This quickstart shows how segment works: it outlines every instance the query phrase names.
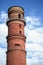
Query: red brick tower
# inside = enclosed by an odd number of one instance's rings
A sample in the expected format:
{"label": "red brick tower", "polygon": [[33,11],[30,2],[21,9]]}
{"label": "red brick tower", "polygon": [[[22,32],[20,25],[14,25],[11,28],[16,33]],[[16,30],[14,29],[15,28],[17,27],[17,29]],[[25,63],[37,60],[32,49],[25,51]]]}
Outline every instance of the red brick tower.
{"label": "red brick tower", "polygon": [[26,55],[25,46],[26,38],[24,34],[24,27],[26,24],[24,18],[24,9],[22,7],[18,6],[13,6],[8,9],[8,14],[9,20],[7,22],[8,30],[7,43],[7,65],[26,65]]}

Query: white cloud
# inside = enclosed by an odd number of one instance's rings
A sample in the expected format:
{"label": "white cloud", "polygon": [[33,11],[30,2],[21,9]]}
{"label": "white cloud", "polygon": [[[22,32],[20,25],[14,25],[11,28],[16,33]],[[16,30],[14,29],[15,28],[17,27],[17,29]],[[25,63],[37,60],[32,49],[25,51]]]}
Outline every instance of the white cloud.
{"label": "white cloud", "polygon": [[8,14],[3,11],[1,11],[0,16],[0,23],[5,23],[7,18],[8,18],[7,15]]}
{"label": "white cloud", "polygon": [[[40,33],[43,29],[42,27],[37,29],[33,29],[33,30],[28,29],[28,27],[25,28],[25,33],[27,37],[27,42],[31,41],[37,44],[40,43],[42,43],[43,41],[43,32],[41,33]],[[40,29],[40,30],[39,31],[39,29]]]}
{"label": "white cloud", "polygon": [[4,24],[0,24],[0,46],[5,47],[6,47],[6,37],[8,33],[7,32],[7,27],[5,23]]}
{"label": "white cloud", "polygon": [[39,65],[40,64],[41,65],[42,62],[42,65],[43,65],[43,53],[37,52],[38,51],[34,52],[28,52],[31,57],[32,58],[27,58],[27,65]]}
{"label": "white cloud", "polygon": [[38,43],[38,45],[35,43],[31,44],[27,44],[26,46],[27,50],[32,51],[43,51],[43,47],[41,47]]}
{"label": "white cloud", "polygon": [[0,65],[6,65],[6,50],[0,47]]}
{"label": "white cloud", "polygon": [[41,19],[39,17],[33,16],[28,16],[26,17],[25,17],[28,28],[31,29],[41,26],[41,25],[40,22],[41,24]]}
{"label": "white cloud", "polygon": [[6,41],[6,37],[8,33],[7,32],[7,27],[5,23],[1,24],[0,25],[0,65],[6,65],[6,52],[7,46],[6,48],[7,42]]}
{"label": "white cloud", "polygon": [[43,32],[43,27],[39,27],[41,28],[37,28],[37,31],[42,34]]}
{"label": "white cloud", "polygon": [[[27,65],[39,65],[40,64],[41,65],[41,63],[38,62],[42,62],[43,65],[43,27],[40,27],[41,26],[40,21],[41,21],[40,18],[37,17],[31,17],[31,16],[26,17],[26,23],[27,23],[26,27],[25,27],[25,34],[27,36],[27,39],[26,39],[26,50],[27,50]],[[32,43],[29,42],[30,40]],[[35,28],[35,26],[37,27]],[[39,27],[38,27],[39,26]]]}
{"label": "white cloud", "polygon": [[37,16],[31,17],[33,16],[26,16],[28,17],[24,17],[26,18],[26,22],[29,22],[34,25],[39,25],[40,23],[40,18],[36,17]]}
{"label": "white cloud", "polygon": [[0,25],[0,31],[1,35],[0,33],[1,36],[6,36],[8,34],[7,31],[7,27],[5,23],[1,24]]}

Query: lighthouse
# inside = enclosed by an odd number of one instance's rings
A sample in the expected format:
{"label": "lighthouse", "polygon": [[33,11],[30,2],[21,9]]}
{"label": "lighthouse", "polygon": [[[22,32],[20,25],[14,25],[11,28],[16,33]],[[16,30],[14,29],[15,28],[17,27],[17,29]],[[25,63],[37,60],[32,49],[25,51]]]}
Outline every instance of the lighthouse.
{"label": "lighthouse", "polygon": [[24,28],[26,24],[24,17],[24,9],[22,7],[18,6],[13,6],[9,8],[8,11],[8,18],[7,23],[6,23],[8,27],[8,31],[7,42],[7,50],[6,55],[7,53],[6,57],[7,55],[6,61],[6,65],[26,65],[26,48],[25,50],[26,37],[24,33]]}

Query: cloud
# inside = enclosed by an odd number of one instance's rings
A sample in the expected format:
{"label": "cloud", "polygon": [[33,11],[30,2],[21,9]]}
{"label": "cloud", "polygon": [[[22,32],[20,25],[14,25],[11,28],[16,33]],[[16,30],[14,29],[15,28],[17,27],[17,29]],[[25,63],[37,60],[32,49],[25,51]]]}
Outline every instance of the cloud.
{"label": "cloud", "polygon": [[7,13],[6,13],[3,11],[1,11],[0,14],[0,65],[6,65],[6,52],[7,46],[6,48],[7,44],[6,41],[6,37],[8,33],[7,32],[7,27],[5,23],[7,18]]}
{"label": "cloud", "polygon": [[31,29],[38,28],[42,26],[41,22],[41,18],[40,18],[36,16],[27,16],[25,17],[28,28]]}
{"label": "cloud", "polygon": [[7,31],[7,27],[5,23],[1,24],[0,25],[0,65],[6,65],[6,54],[7,46],[7,42],[6,37],[8,33]]}
{"label": "cloud", "polygon": [[6,50],[0,47],[0,65],[6,65]]}
{"label": "cloud", "polygon": [[8,33],[7,31],[7,27],[5,23],[1,24],[0,25],[0,46],[4,48],[6,48],[6,44],[7,46],[6,41],[6,37]]}
{"label": "cloud", "polygon": [[26,24],[27,24],[25,28],[25,34],[27,38],[26,40],[26,44],[27,56],[27,65],[43,65],[43,27],[41,23],[41,19],[35,16],[34,17],[28,16],[24,18],[26,18]]}
{"label": "cloud", "polygon": [[[41,64],[39,65],[43,64],[43,53],[35,51],[36,52],[33,52],[29,51],[28,54],[27,61],[27,65],[38,65]],[[31,57],[30,58],[30,56],[31,56]]]}
{"label": "cloud", "polygon": [[3,23],[5,23],[7,18],[8,18],[7,15],[7,13],[3,11],[1,11],[0,16],[0,24]]}
{"label": "cloud", "polygon": [[27,40],[27,43],[30,41],[34,43],[39,44],[37,43],[42,44],[43,42],[43,27],[37,29],[33,29],[31,30],[27,28],[29,27],[26,27],[25,30],[25,34],[27,37],[26,42]]}

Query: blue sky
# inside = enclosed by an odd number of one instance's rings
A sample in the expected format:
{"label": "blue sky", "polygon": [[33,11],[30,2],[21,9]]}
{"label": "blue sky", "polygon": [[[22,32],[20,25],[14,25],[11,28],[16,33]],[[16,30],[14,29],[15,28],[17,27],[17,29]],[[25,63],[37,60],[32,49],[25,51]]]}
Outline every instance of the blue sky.
{"label": "blue sky", "polygon": [[43,0],[0,0],[0,65],[6,65],[6,50],[7,48],[6,37],[8,34],[8,29],[6,25],[6,19],[8,18],[7,13],[8,8],[12,6],[20,6],[24,8],[25,14],[24,18],[26,19],[25,33],[26,37],[27,37],[26,42],[26,49],[27,53],[26,58],[26,64],[29,65],[43,65]]}

